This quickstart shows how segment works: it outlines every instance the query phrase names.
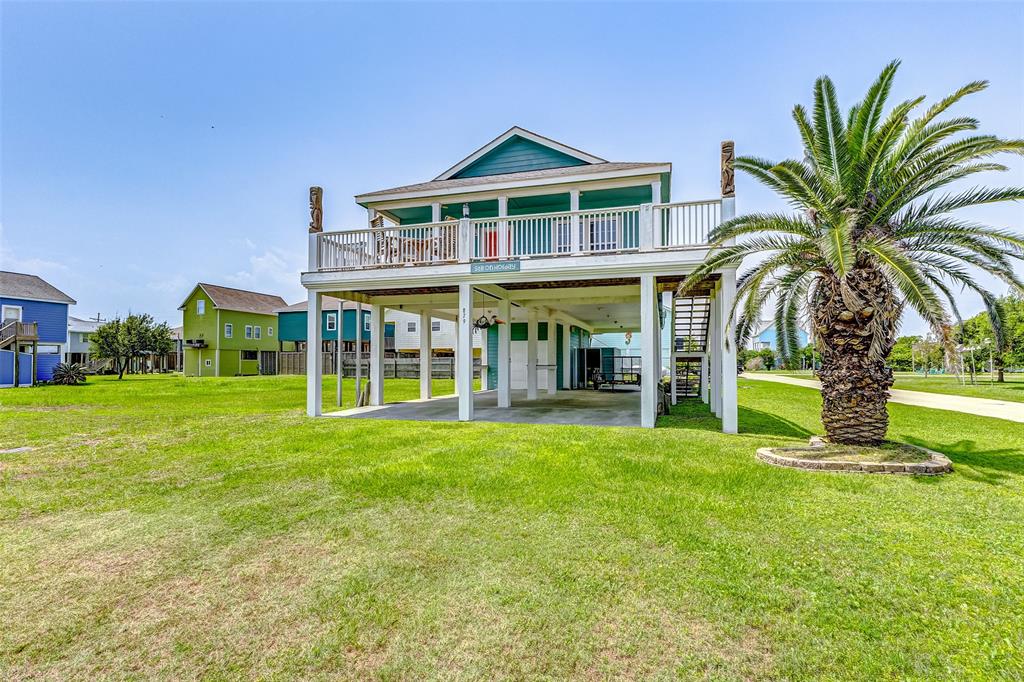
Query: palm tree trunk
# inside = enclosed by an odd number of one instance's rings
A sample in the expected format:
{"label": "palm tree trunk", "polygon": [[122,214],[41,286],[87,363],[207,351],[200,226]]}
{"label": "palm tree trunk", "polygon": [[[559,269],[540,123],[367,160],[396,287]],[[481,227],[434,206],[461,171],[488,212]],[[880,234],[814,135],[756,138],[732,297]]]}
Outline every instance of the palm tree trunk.
{"label": "palm tree trunk", "polygon": [[815,293],[813,305],[814,322],[819,340],[822,362],[818,375],[822,384],[822,419],[828,439],[836,443],[859,445],[877,445],[885,439],[888,423],[887,402],[894,375],[885,361],[894,344],[901,307],[893,294],[889,281],[871,265],[862,264],[847,275],[845,288],[836,277],[824,277]]}

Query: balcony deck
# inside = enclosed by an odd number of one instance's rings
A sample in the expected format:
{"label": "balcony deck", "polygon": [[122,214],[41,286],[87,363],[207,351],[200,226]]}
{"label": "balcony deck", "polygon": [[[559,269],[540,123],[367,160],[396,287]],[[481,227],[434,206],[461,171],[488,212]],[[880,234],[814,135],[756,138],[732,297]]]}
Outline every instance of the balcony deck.
{"label": "balcony deck", "polygon": [[[722,200],[640,205],[594,210],[493,217],[310,234],[310,272],[324,273],[432,266],[469,265],[501,273],[502,262],[587,256],[594,257],[707,249],[709,232],[722,221]],[[582,264],[584,258],[572,262]]]}

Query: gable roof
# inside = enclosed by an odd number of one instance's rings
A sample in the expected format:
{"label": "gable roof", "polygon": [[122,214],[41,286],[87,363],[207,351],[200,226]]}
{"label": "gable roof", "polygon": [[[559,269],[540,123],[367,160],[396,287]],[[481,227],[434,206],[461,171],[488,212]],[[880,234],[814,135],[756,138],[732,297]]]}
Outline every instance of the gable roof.
{"label": "gable roof", "polygon": [[574,148],[554,140],[517,126],[514,126],[457,163],[436,177],[435,181],[448,180],[457,177],[463,172],[503,145],[510,142],[517,138],[554,151],[560,155],[576,161],[573,165],[606,163],[606,160]]}
{"label": "gable roof", "polygon": [[61,303],[74,304],[77,302],[69,296],[36,275],[27,274],[4,271],[0,271],[0,296]]}
{"label": "gable roof", "polygon": [[219,309],[259,314],[274,315],[277,309],[285,306],[286,302],[280,296],[255,292],[205,283],[198,283],[192,290],[178,310],[184,309],[187,302],[197,288],[201,288],[213,303],[214,307]]}
{"label": "gable roof", "polygon": [[[275,312],[279,313],[302,312],[306,312],[308,308],[308,299],[284,307],[278,308]],[[340,300],[336,298],[326,295],[322,297],[322,308],[324,312],[336,311]],[[343,310],[348,310],[355,309],[357,305],[355,302],[345,300],[343,306]]]}

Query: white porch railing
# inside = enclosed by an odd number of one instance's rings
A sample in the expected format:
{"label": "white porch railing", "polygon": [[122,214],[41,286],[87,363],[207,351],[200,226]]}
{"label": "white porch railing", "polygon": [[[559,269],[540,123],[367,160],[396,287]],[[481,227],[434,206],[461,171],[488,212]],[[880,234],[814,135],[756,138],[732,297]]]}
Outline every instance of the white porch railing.
{"label": "white porch railing", "polygon": [[311,235],[310,260],[317,270],[338,270],[433,264],[514,258],[552,257],[620,252],[641,252],[665,249],[697,247],[707,244],[709,231],[720,223],[722,214],[721,199],[707,201],[645,205],[594,210],[547,213],[322,233]]}
{"label": "white porch railing", "polygon": [[660,236],[657,247],[664,248],[705,245],[708,241],[708,236],[711,230],[721,223],[721,200],[686,202],[654,205],[654,216]]}
{"label": "white porch railing", "polygon": [[450,262],[459,261],[458,242],[459,221],[450,221],[441,223],[321,233],[317,235],[317,270],[352,269]]}

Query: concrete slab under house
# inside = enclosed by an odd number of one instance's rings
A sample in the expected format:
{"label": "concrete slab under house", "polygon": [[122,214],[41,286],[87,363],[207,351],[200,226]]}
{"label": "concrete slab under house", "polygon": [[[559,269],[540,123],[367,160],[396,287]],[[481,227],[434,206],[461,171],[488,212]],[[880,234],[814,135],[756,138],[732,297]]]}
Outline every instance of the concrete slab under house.
{"label": "concrete slab under house", "polygon": [[[368,407],[340,412],[335,416],[468,421],[472,420],[656,426],[659,385],[665,376],[672,400],[699,399],[709,404],[727,433],[737,431],[735,343],[726,343],[725,320],[735,297],[735,268],[716,271],[685,297],[676,296],[677,284],[707,257],[709,230],[735,215],[731,141],[722,144],[722,195],[713,199],[675,202],[670,195],[672,166],[666,162],[610,162],[518,127],[508,130],[431,181],[361,194],[354,199],[367,210],[367,227],[323,232],[322,189],[310,190],[309,264],[301,279],[308,292],[307,338],[321,340],[324,296],[355,302],[370,309],[370,366]],[[383,330],[388,309],[420,316],[420,361],[429,368],[432,319],[455,323],[456,396],[433,399],[428,371],[421,372],[421,399],[397,406],[385,403]],[[593,334],[639,332],[639,353],[632,358],[590,346]],[[322,354],[310,351],[307,364],[307,413],[321,416]],[[474,335],[481,335],[481,389],[474,394]],[[666,332],[671,339],[666,357],[660,342]]]}

